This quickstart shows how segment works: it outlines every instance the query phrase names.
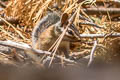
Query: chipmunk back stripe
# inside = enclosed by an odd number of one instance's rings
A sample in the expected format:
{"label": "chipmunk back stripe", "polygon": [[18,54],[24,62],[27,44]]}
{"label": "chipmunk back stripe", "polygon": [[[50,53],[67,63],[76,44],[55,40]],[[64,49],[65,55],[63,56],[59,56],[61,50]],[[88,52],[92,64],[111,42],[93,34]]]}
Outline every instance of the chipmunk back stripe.
{"label": "chipmunk back stripe", "polygon": [[78,30],[75,26],[74,24],[71,24],[70,28],[74,31],[74,33],[77,38],[80,38],[80,34]]}

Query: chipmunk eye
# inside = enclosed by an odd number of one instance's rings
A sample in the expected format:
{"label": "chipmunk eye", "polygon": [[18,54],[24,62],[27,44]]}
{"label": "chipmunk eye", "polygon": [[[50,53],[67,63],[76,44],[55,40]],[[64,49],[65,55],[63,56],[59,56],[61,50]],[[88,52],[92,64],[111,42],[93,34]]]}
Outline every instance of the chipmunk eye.
{"label": "chipmunk eye", "polygon": [[68,33],[72,35],[73,35],[73,32],[70,30],[68,30]]}

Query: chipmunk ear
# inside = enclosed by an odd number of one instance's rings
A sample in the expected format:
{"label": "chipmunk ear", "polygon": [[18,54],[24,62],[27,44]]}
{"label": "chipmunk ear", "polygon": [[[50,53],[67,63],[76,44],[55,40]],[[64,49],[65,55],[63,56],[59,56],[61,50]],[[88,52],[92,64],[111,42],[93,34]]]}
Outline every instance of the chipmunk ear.
{"label": "chipmunk ear", "polygon": [[66,13],[64,13],[61,18],[61,23],[62,25],[68,22],[68,14]]}

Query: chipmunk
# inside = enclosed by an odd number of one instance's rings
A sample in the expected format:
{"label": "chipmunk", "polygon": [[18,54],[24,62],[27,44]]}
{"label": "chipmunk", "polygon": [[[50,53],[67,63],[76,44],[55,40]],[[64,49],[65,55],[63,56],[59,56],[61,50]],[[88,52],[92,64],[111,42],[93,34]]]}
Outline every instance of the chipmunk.
{"label": "chipmunk", "polygon": [[[49,13],[47,16],[43,17],[35,27],[33,30],[32,35],[32,46],[34,49],[38,49],[47,51],[54,43],[58,38],[65,28],[67,26],[68,22],[68,14],[66,13],[63,14],[61,18],[55,13]],[[79,35],[79,31],[75,28],[74,24],[71,24],[65,34],[61,42],[57,51],[57,53],[64,53],[65,57],[68,58],[69,58],[70,48],[70,41],[78,40]]]}

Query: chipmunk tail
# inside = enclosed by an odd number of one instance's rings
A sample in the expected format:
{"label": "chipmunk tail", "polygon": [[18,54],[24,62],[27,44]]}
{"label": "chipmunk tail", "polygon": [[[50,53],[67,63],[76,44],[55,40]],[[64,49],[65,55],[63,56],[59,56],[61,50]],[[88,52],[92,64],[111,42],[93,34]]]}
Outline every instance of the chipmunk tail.
{"label": "chipmunk tail", "polygon": [[56,23],[60,20],[60,18],[57,14],[52,12],[53,13],[48,13],[48,15],[47,15],[40,20],[36,25],[33,30],[32,35],[32,46],[34,49],[34,47],[37,42],[39,38],[39,35],[43,32],[50,26]]}

